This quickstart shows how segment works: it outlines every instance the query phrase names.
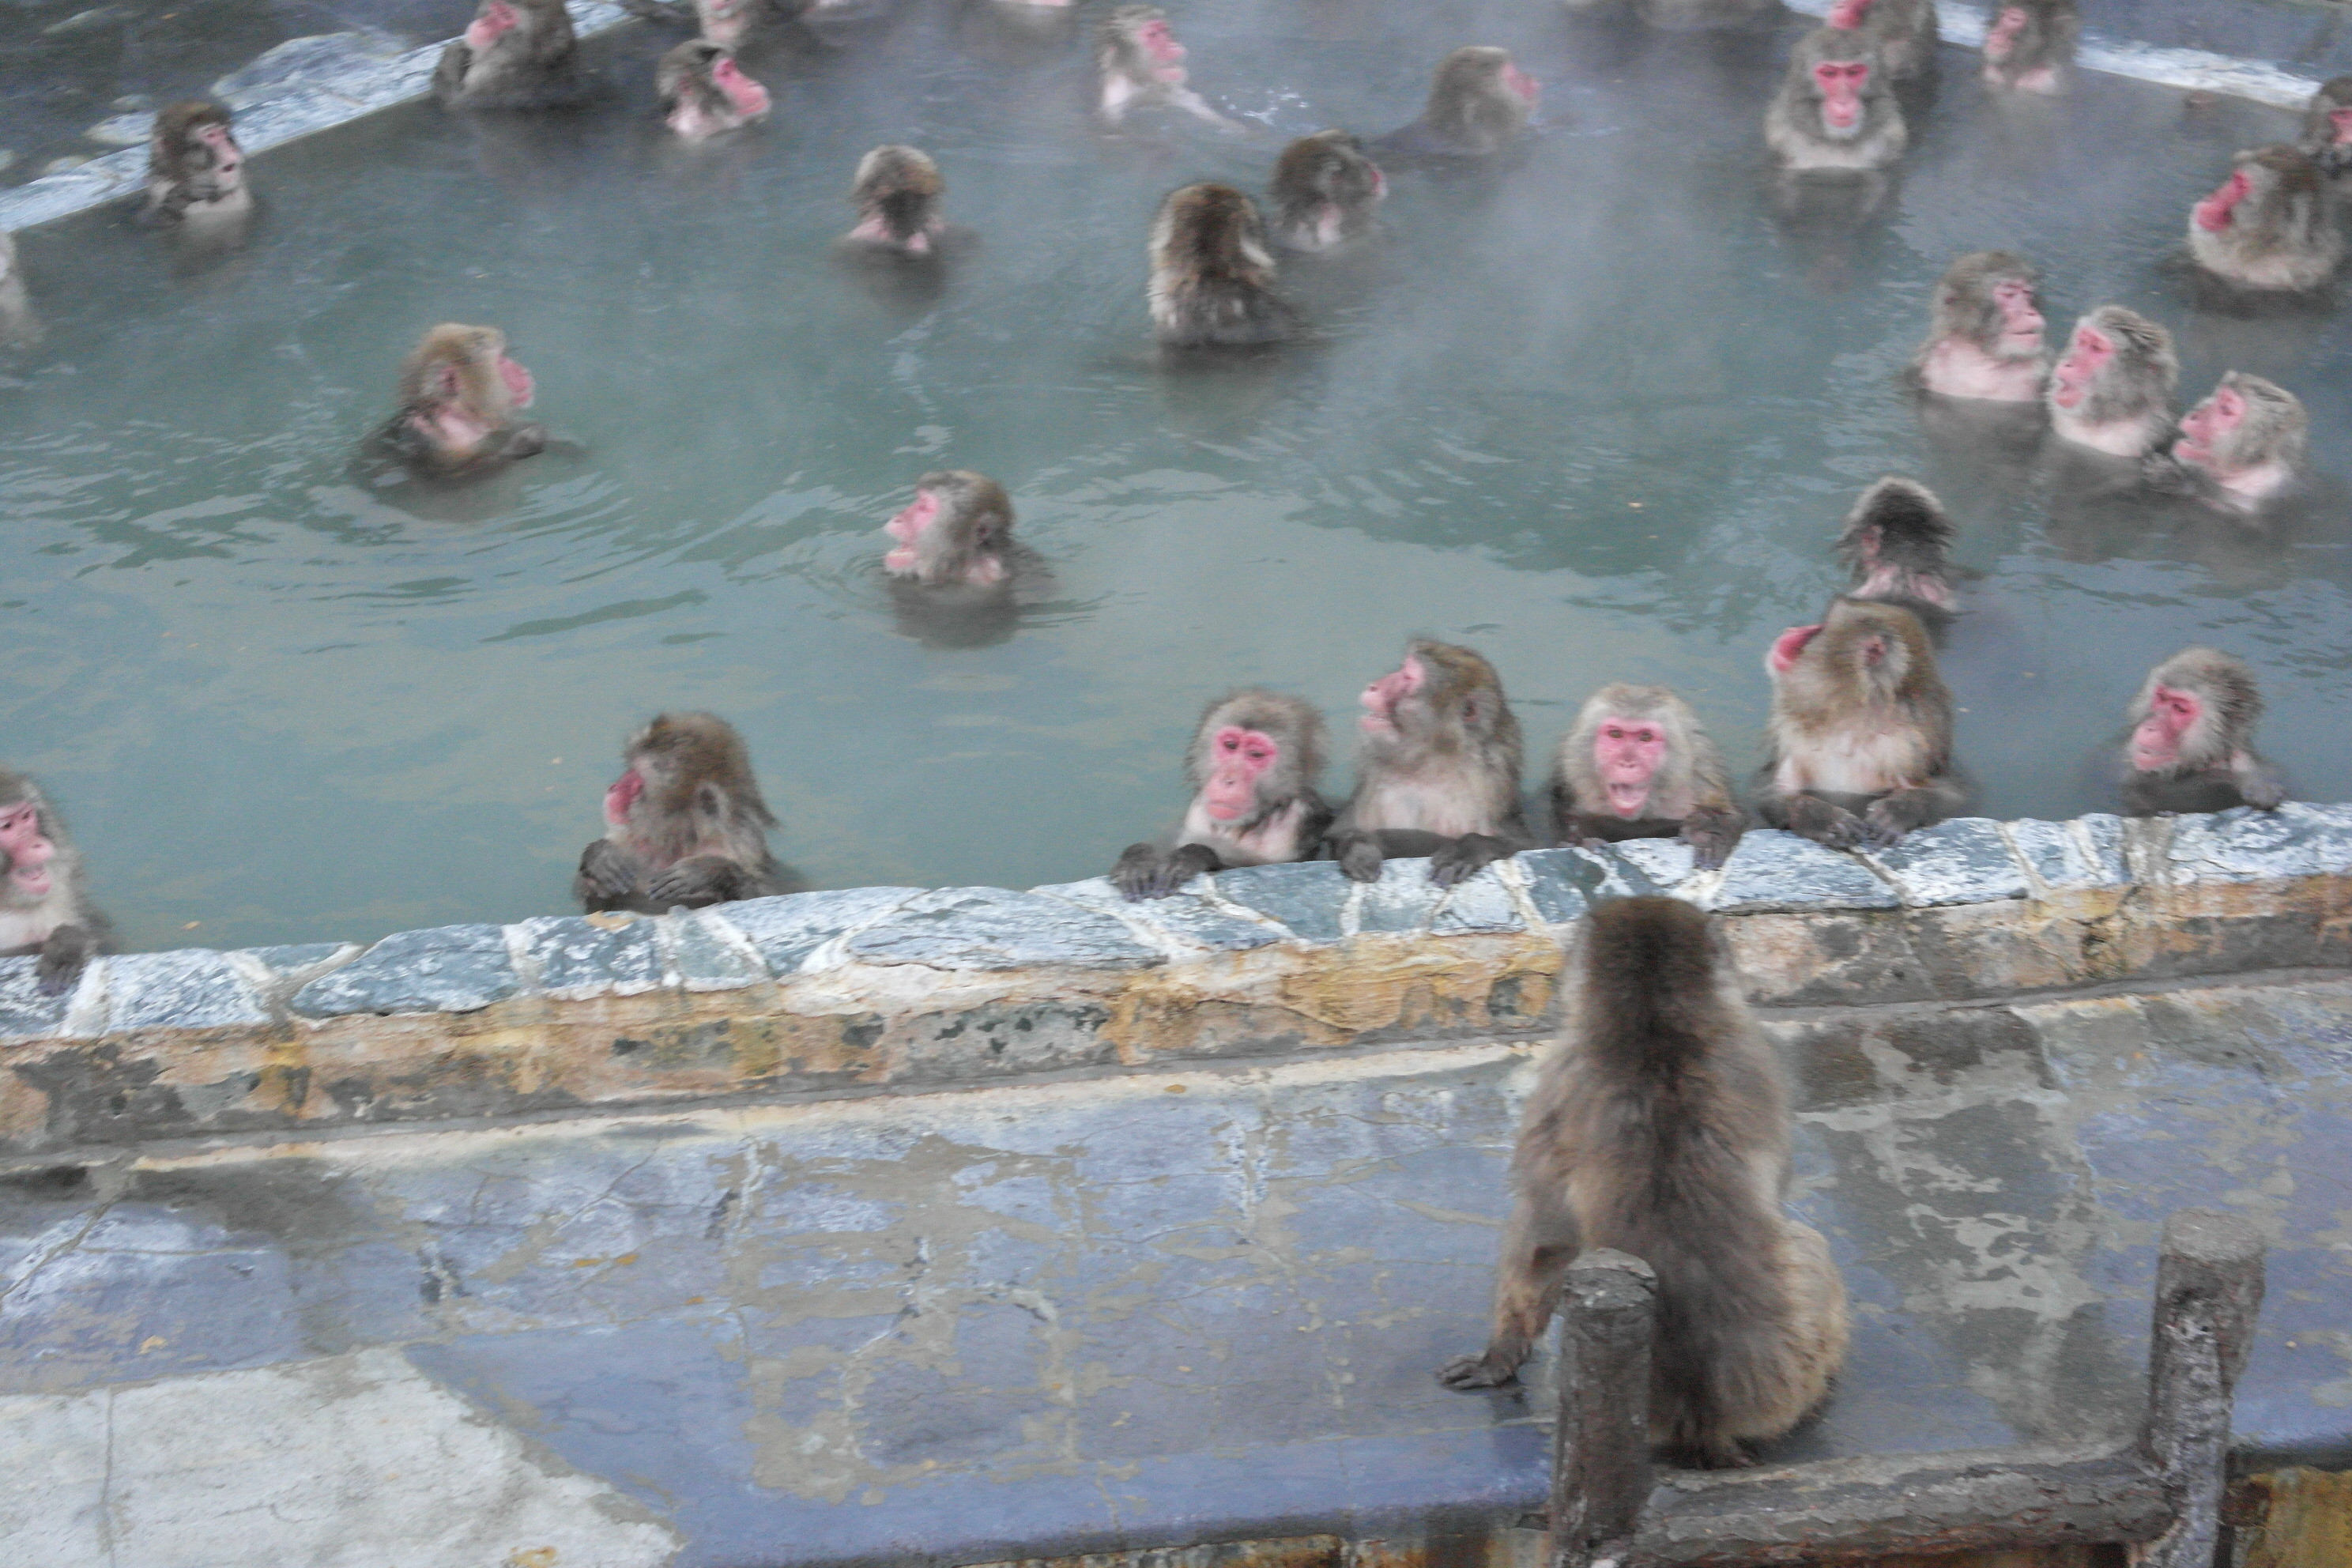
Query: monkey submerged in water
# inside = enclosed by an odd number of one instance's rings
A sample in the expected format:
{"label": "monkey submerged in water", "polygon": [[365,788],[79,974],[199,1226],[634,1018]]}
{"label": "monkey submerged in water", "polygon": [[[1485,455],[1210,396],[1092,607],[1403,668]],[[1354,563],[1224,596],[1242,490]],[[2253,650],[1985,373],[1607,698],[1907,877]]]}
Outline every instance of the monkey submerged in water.
{"label": "monkey submerged in water", "polygon": [[1430,881],[1450,887],[1528,846],[1519,795],[1522,735],[1492,664],[1472,649],[1426,639],[1412,640],[1399,669],[1370,683],[1362,693],[1356,788],[1328,837],[1329,851],[1350,880],[1378,880],[1388,858],[1428,856]]}
{"label": "monkey submerged in water", "polygon": [[1321,716],[1297,698],[1254,688],[1228,693],[1206,708],[1186,754],[1185,769],[1195,794],[1173,835],[1159,843],[1139,842],[1124,850],[1109,877],[1129,900],[1168,897],[1196,876],[1235,867],[1295,861],[1318,856],[1333,813],[1316,787],[1323,767]]}
{"label": "monkey submerged in water", "polygon": [[1921,483],[1898,476],[1886,476],[1865,490],[1847,517],[1837,545],[1838,559],[1849,571],[1848,598],[1895,605],[1911,612],[1932,631],[1949,622],[1955,608],[1950,549],[1958,531],[1939,500]]}
{"label": "monkey submerged in water", "polygon": [[1930,639],[1916,615],[1896,605],[1841,596],[1818,625],[1790,628],[1775,640],[1765,659],[1774,687],[1764,763],[1757,775],[1755,808],[1764,822],[1835,848],[1891,847],[1910,831],[1954,815],[1965,799],[1952,769],[1952,700],[1937,669]]}
{"label": "monkey submerged in water", "polygon": [[933,158],[918,148],[887,144],[871,150],[859,161],[850,197],[859,211],[859,221],[840,243],[847,256],[914,262],[942,261],[969,248],[978,237],[964,226],[947,223],[939,211],[945,183]]}
{"label": "monkey submerged in water", "polygon": [[152,221],[184,225],[192,229],[236,229],[252,216],[253,198],[245,179],[244,155],[233,133],[230,110],[208,101],[188,101],[171,104],[157,113],[150,141],[147,217]]}
{"label": "monkey submerged in water", "polygon": [[1523,1113],[1510,1174],[1515,1199],[1498,1258],[1492,1337],[1483,1353],[1452,1362],[1439,1374],[1448,1387],[1466,1391],[1509,1384],[1549,1321],[1566,1269],[1585,1249],[1615,1248],[1647,1262],[1658,1281],[1649,1412],[1652,1441],[1698,1468],[1752,1465],[1743,1445],[1780,1436],[1825,1400],[1849,1337],[1844,1288],[1822,1236],[1781,1210],[1790,1174],[1790,1110],[1779,1061],[1752,1020],[1721,934],[1694,905],[1665,898],[1621,898],[1598,904],[1577,942],[1572,1018],[1542,1066]]}
{"label": "monkey submerged in water", "polygon": [[2294,489],[2303,479],[2307,453],[2309,420],[2303,405],[2294,395],[2262,377],[2233,370],[2223,376],[2211,394],[2182,417],[2170,454],[2175,461],[2208,482],[2208,499],[2231,510],[2251,511]]}
{"label": "monkey submerged in water", "polygon": [[1224,129],[1241,129],[1233,121],[1220,114],[1188,86],[1187,49],[1176,40],[1165,13],[1154,6],[1133,5],[1118,7],[1104,22],[1097,34],[1097,112],[1107,126],[1117,127],[1136,110],[1156,107],[1179,109]]}
{"label": "monkey submerged in water", "polygon": [[1910,374],[1919,389],[1939,396],[2003,402],[2039,401],[2050,363],[2044,343],[2045,322],[2037,304],[2035,269],[2023,259],[2004,251],[1982,251],[1961,256],[1949,266],[1936,288],[1931,331],[1911,363]]}
{"label": "monkey submerged in water", "polygon": [[2299,148],[2282,143],[2238,153],[2231,178],[2191,208],[2187,233],[2191,258],[2204,271],[2240,289],[2308,293],[2329,280],[2344,258],[2344,244],[2318,165]]}
{"label": "monkey submerged in water", "polygon": [[573,890],[588,913],[620,910],[657,914],[677,905],[690,908],[799,890],[800,879],[772,858],[765,834],[778,825],[761,795],[744,743],[731,724],[708,712],[662,713],[630,740],[625,751],[625,771],[605,792],[604,809],[609,831],[583,851]]}
{"label": "monkey submerged in water", "polygon": [[549,441],[543,426],[515,422],[512,416],[533,402],[536,387],[529,372],[507,354],[505,334],[493,328],[450,322],[431,327],[402,364],[399,382],[400,410],[373,436],[371,445],[417,472],[445,478],[478,474],[544,450]]}
{"label": "monkey submerged in water", "polygon": [[1982,42],[1982,79],[1987,86],[2000,90],[2047,95],[2063,91],[2066,73],[2072,66],[2080,35],[2080,18],[2074,0],[2010,0],[1996,9]]}
{"label": "monkey submerged in water", "polygon": [[1384,173],[1365,154],[1357,137],[1336,128],[1298,139],[1286,147],[1276,164],[1268,190],[1276,212],[1274,237],[1286,247],[1303,252],[1328,252],[1345,248],[1375,230],[1374,209],[1387,195]]}
{"label": "monkey submerged in water", "polygon": [[765,120],[772,105],[768,89],[742,71],[734,55],[721,45],[697,38],[677,46],[664,56],[656,68],[656,88],[668,130],[688,142],[698,142]]}
{"label": "monkey submerged in water", "polygon": [[1257,210],[1245,195],[1223,184],[1198,184],[1180,188],[1162,201],[1148,246],[1151,267],[1148,296],[1156,337],[1163,347],[1182,349],[1259,345],[1285,341],[1296,335],[1298,324],[1295,310],[1274,291],[1276,268]]}
{"label": "monkey submerged in water", "polygon": [[518,109],[556,107],[575,101],[581,95],[574,30],[563,0],[483,0],[476,16],[461,36],[446,45],[433,78],[435,95],[447,107],[469,109]]}
{"label": "monkey submerged in water", "polygon": [[2138,458],[2153,449],[2171,426],[2171,398],[2179,379],[2179,363],[2168,331],[2123,306],[2103,306],[2077,321],[2067,351],[2053,369],[2044,394],[2053,432],[2063,439],[2114,457]]}
{"label": "monkey submerged in water", "polygon": [[983,474],[970,470],[944,470],[927,473],[918,481],[917,499],[885,524],[885,531],[898,543],[885,554],[884,569],[889,575],[929,588],[961,586],[986,588],[1008,584],[1013,574],[1014,510],[1003,487]]}
{"label": "monkey submerged in water", "polygon": [[1377,149],[1410,157],[1484,158],[1513,145],[1524,134],[1541,91],[1537,82],[1516,66],[1508,51],[1495,47],[1473,46],[1454,49],[1438,66],[1423,115],[1415,121],[1377,141]]}
{"label": "monkey submerged in water", "polygon": [[2210,648],[2192,646],[2173,655],[2151,671],[2128,712],[2131,733],[2123,753],[2123,814],[2133,816],[2221,811],[2244,805],[2273,811],[2286,798],[2278,772],[2252,749],[2252,734],[2263,709],[2253,672],[2241,658]]}
{"label": "monkey submerged in water", "polygon": [[2316,90],[2305,111],[2300,142],[2306,154],[2330,179],[2340,179],[2352,172],[2352,74],[2330,79]]}
{"label": "monkey submerged in water", "polygon": [[35,981],[42,994],[57,995],[75,985],[91,956],[113,951],[111,924],[88,900],[81,885],[79,858],[59,819],[32,779],[21,773],[0,769],[0,956],[36,956]]}
{"label": "monkey submerged in water", "polygon": [[1865,174],[1897,162],[1907,147],[1907,131],[1900,110],[1887,88],[1886,74],[1876,47],[1856,30],[1823,26],[1808,35],[1793,50],[1782,84],[1765,114],[1764,132],[1767,145],[1787,172],[1815,174]]}
{"label": "monkey submerged in water", "polygon": [[1745,817],[1733,802],[1727,771],[1716,747],[1684,700],[1664,687],[1612,683],[1588,700],[1557,752],[1549,787],[1556,835],[1565,843],[1589,846],[1635,838],[1675,837],[1691,846],[1699,869],[1717,868],[1727,858],[1745,829]]}

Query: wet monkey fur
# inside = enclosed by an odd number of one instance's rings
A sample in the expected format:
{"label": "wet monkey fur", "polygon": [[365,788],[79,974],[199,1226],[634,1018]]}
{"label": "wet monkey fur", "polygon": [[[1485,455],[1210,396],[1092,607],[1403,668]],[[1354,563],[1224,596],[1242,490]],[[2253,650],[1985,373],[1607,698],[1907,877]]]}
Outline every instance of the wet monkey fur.
{"label": "wet monkey fur", "polygon": [[252,195],[245,180],[244,154],[234,135],[231,110],[216,103],[193,100],[171,104],[157,113],[151,136],[146,217],[152,221],[195,226],[243,222],[252,212]]}
{"label": "wet monkey fur", "polygon": [[2115,457],[2139,458],[2157,446],[2172,426],[2171,403],[2180,370],[2168,331],[2126,307],[2111,305],[2098,308],[2077,321],[2066,350],[2053,368],[2044,395],[2053,431],[2062,439]]}
{"label": "wet monkey fur", "polygon": [[2075,0],[2006,0],[1994,11],[1982,43],[1982,79],[1988,87],[2000,90],[2044,95],[2063,91],[2079,40],[2081,24]]}
{"label": "wet monkey fur", "polygon": [[2122,793],[2125,816],[2217,812],[2242,805],[2274,810],[2286,796],[2277,771],[2252,749],[2252,735],[2263,709],[2253,673],[2241,658],[2210,648],[2192,646],[2175,654],[2151,670],[2127,714],[2131,733],[2123,750]]}
{"label": "wet monkey fur", "polygon": [[1374,150],[1409,157],[1486,158],[1513,144],[1523,135],[1541,92],[1537,82],[1516,66],[1508,51],[1495,47],[1471,46],[1452,51],[1438,66],[1423,115],[1412,123],[1377,141]]}
{"label": "wet monkey fur", "polygon": [[2045,322],[2037,300],[2038,272],[2021,258],[2002,251],[1981,251],[1957,258],[1936,285],[1930,332],[1908,366],[1908,375],[1918,390],[1943,397],[2028,404],[2041,398],[2050,363],[2044,342]]}
{"label": "wet monkey fur", "polygon": [[1933,0],[1835,0],[1824,16],[1827,26],[1854,33],[1877,50],[1890,84],[1932,75],[1940,35],[1938,16]]}
{"label": "wet monkey fur", "polygon": [[1328,837],[1329,850],[1349,879],[1377,880],[1387,858],[1428,856],[1430,880],[1449,887],[1528,844],[1519,799],[1522,735],[1492,664],[1470,648],[1415,638],[1397,670],[1370,683],[1361,695],[1356,788]]}
{"label": "wet monkey fur", "polygon": [[476,475],[545,450],[549,437],[541,425],[517,422],[514,416],[535,399],[535,384],[529,372],[509,355],[504,333],[494,328],[446,321],[428,330],[400,367],[398,412],[371,437],[370,447],[400,461],[413,471],[444,479]]}
{"label": "wet monkey fur", "polygon": [[660,714],[627,742],[623,774],[606,790],[603,809],[609,831],[585,847],[572,889],[586,911],[628,910],[654,913],[800,890],[802,880],[771,855],[766,836],[777,824],[761,794],[743,741],[730,723],[707,711]]}
{"label": "wet monkey fur", "polygon": [[2190,257],[2202,270],[2240,289],[2309,293],[2329,281],[2344,259],[2345,245],[2320,166],[2300,148],[2282,143],[2238,153],[2230,179],[2191,208],[2187,231]]}
{"label": "wet monkey fur", "polygon": [[482,0],[476,16],[462,35],[446,47],[433,78],[433,92],[446,107],[465,109],[520,109],[557,107],[575,102],[581,95],[575,33],[563,0]]}
{"label": "wet monkey fur", "polygon": [[2181,418],[2170,455],[2176,463],[2201,477],[2210,488],[2208,499],[2232,511],[2252,511],[2302,484],[2307,461],[2309,418],[2300,398],[2266,379],[2232,370],[2225,374],[2210,394]]}
{"label": "wet monkey fur", "polygon": [[36,984],[44,994],[58,995],[74,986],[90,957],[113,951],[111,924],[89,900],[82,886],[79,859],[61,821],[31,777],[0,769],[0,956],[34,956]]}
{"label": "wet monkey fur", "polygon": [[1859,31],[1822,26],[1800,41],[1792,53],[1780,88],[1766,111],[1763,132],[1769,149],[1787,172],[1813,174],[1858,174],[1882,169],[1900,159],[1907,146],[1907,128],[1888,86],[1888,74],[1877,48]]}
{"label": "wet monkey fur", "polygon": [[1189,84],[1185,47],[1176,40],[1166,13],[1148,5],[1119,5],[1102,24],[1096,34],[1096,113],[1104,126],[1115,128],[1138,110],[1157,107],[1180,110],[1218,126],[1236,130],[1241,128],[1211,107]]}
{"label": "wet monkey fur", "polygon": [[1555,833],[1563,843],[1585,845],[1647,837],[1677,837],[1691,846],[1699,869],[1718,868],[1734,849],[1745,828],[1746,817],[1733,801],[1728,774],[1720,754],[1685,702],[1664,687],[1612,683],[1591,695],[1557,751],[1549,787]]}
{"label": "wet monkey fur", "polygon": [[1013,509],[1008,494],[997,481],[974,470],[940,470],[924,474],[917,482],[917,499],[885,524],[885,531],[897,543],[884,555],[884,571],[891,576],[928,588],[956,586],[989,588],[1007,584],[1014,574]]}
{"label": "wet monkey fur", "polygon": [[1605,900],[1586,921],[1572,958],[1572,1015],[1525,1106],[1510,1171],[1515,1201],[1498,1257],[1493,1331],[1485,1352],[1447,1364],[1440,1380],[1461,1391],[1509,1384],[1550,1317],[1566,1268],[1581,1251],[1608,1247],[1643,1259],[1656,1274],[1658,1297],[1650,1397],[1651,1439],[1680,1460],[1708,1469],[1753,1464],[1743,1445],[1783,1435],[1823,1401],[1844,1356],[1848,1332],[1845,1291],[1822,1236],[1782,1212],[1790,1173],[1790,1109],[1778,1060],[1748,1014],[1723,936],[1696,907],[1668,898]]}
{"label": "wet monkey fur", "polygon": [[1109,876],[1129,900],[1166,897],[1197,876],[1234,867],[1294,861],[1318,857],[1333,814],[1317,788],[1323,767],[1323,725],[1319,713],[1297,698],[1254,688],[1234,691],[1208,704],[1187,752],[1184,769],[1195,794],[1172,837],[1159,843],[1137,843],[1125,849]]}
{"label": "wet monkey fur", "polygon": [[924,151],[908,145],[887,144],[874,148],[862,157],[854,174],[851,199],[859,213],[857,224],[841,240],[842,249],[850,256],[921,263],[945,260],[969,249],[978,238],[969,228],[946,222],[940,210],[946,184],[936,162]]}
{"label": "wet monkey fur", "polygon": [[1898,605],[1912,612],[1932,631],[1949,621],[1955,606],[1950,551],[1958,531],[1943,504],[1926,486],[1902,476],[1886,476],[1868,487],[1847,516],[1837,546],[1837,557],[1851,575],[1847,596]]}
{"label": "wet monkey fur", "polygon": [[656,89],[667,129],[688,142],[699,142],[765,120],[772,102],[766,88],[744,73],[733,53],[722,46],[699,38],[680,44],[663,56],[656,68]]}
{"label": "wet monkey fur", "polygon": [[1150,233],[1148,300],[1156,338],[1164,348],[1180,349],[1250,346],[1282,342],[1297,335],[1299,324],[1293,308],[1275,291],[1276,268],[1260,216],[1247,196],[1231,186],[1206,183],[1184,186],[1171,194],[1161,205]]}
{"label": "wet monkey fur", "polygon": [[1345,248],[1375,230],[1374,210],[1387,195],[1384,173],[1365,154],[1357,137],[1342,130],[1328,130],[1291,142],[1277,162],[1268,189],[1275,214],[1272,226],[1275,239],[1287,248],[1303,252],[1326,252]]}

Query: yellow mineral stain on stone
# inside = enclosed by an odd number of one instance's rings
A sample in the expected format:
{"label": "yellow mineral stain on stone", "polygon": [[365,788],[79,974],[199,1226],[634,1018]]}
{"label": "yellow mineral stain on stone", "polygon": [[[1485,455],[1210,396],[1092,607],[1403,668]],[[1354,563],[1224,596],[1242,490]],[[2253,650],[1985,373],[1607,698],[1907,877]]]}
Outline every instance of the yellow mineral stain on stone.
{"label": "yellow mineral stain on stone", "polygon": [[2328,1473],[2303,1467],[2254,1475],[2236,1489],[2232,1516],[2251,1511],[2258,1517],[2237,1524],[2236,1532],[2241,1547],[2240,1568],[2339,1568],[2352,1562],[2352,1473]]}
{"label": "yellow mineral stain on stone", "polygon": [[170,1342],[165,1338],[158,1336],[150,1336],[140,1344],[138,1354],[144,1354],[153,1351],[167,1347]]}
{"label": "yellow mineral stain on stone", "polygon": [[583,917],[586,922],[598,929],[609,931],[621,930],[632,923],[635,918],[633,914],[622,911],[604,911],[586,914]]}
{"label": "yellow mineral stain on stone", "polygon": [[519,1549],[510,1553],[507,1561],[508,1568],[554,1568],[559,1560],[559,1552],[554,1547],[538,1547],[527,1549]]}

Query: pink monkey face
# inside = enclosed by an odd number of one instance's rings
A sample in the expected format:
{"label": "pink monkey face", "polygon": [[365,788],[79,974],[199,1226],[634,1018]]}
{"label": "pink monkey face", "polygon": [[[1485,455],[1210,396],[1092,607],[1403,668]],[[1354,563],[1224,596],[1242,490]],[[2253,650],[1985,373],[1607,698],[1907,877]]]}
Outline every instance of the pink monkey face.
{"label": "pink monkey face", "polygon": [[2201,714],[2201,702],[2194,694],[2158,684],[2152,692],[2149,715],[2136,727],[2129,745],[2132,764],[2138,771],[2152,771],[2174,766],[2178,761],[2182,740]]}
{"label": "pink monkey face", "polygon": [[907,545],[915,543],[938,516],[939,502],[931,491],[919,491],[916,500],[885,524],[885,531]]}
{"label": "pink monkey face", "polygon": [[2246,412],[2246,399],[2234,388],[2225,386],[2218,389],[2182,418],[2179,427],[2180,437],[2173,450],[2176,458],[2203,464],[2211,460],[2215,445],[2241,424]]}
{"label": "pink monkey face", "polygon": [[499,361],[499,372],[516,408],[529,407],[535,396],[535,383],[528,371],[516,361],[502,353]]}
{"label": "pink monkey face", "polygon": [[1775,676],[1785,674],[1794,664],[1812,639],[1823,630],[1822,624],[1788,628],[1776,638],[1767,655],[1768,670]]}
{"label": "pink monkey face", "polygon": [[1870,74],[1870,66],[1864,61],[1827,61],[1815,65],[1812,73],[1822,98],[1822,114],[1825,126],[1837,131],[1851,131],[1858,125],[1861,115],[1861,94]]}
{"label": "pink monkey face", "polygon": [[631,809],[644,791],[645,780],[634,765],[605,791],[604,812],[608,825],[615,827],[626,826]]}
{"label": "pink monkey face", "polygon": [[1539,101],[1541,89],[1536,79],[1518,68],[1515,64],[1507,62],[1501,69],[1501,79],[1505,88],[1531,109]]}
{"label": "pink monkey face", "polygon": [[2352,144],[2352,106],[2335,108],[2329,111],[2328,120],[2331,130],[2331,142],[2336,145]]}
{"label": "pink monkey face", "polygon": [[1255,802],[1260,780],[1279,758],[1279,743],[1262,732],[1230,725],[1222,729],[1213,739],[1212,773],[1202,791],[1202,803],[1209,816],[1220,821],[1234,821],[1245,816]]}
{"label": "pink monkey face", "polygon": [[478,51],[490,48],[503,35],[519,26],[519,16],[505,0],[490,0],[464,33],[464,40],[469,47]]}
{"label": "pink monkey face", "polygon": [[765,114],[771,108],[771,96],[763,86],[744,74],[731,56],[721,56],[711,68],[711,79],[739,115],[749,118]]}
{"label": "pink monkey face", "polygon": [[1165,20],[1157,18],[1145,22],[1137,31],[1137,39],[1155,63],[1164,67],[1180,65],[1187,57],[1187,49],[1174,38],[1171,28]]}
{"label": "pink monkey face", "polygon": [[2053,400],[2059,406],[2070,409],[2078,406],[2104,368],[2112,359],[2116,349],[2110,338],[2091,327],[2079,327],[2068,353],[2060,361],[2053,373]]}
{"label": "pink monkey face", "polygon": [[2021,8],[2011,6],[2001,9],[1997,19],[1988,30],[1981,48],[1986,58],[1996,63],[2006,60],[2013,48],[2016,37],[2027,22],[2027,13]]}
{"label": "pink monkey face", "polygon": [[44,897],[50,889],[52,878],[47,868],[55,851],[52,844],[40,829],[38,806],[26,802],[7,809],[5,815],[0,815],[0,852],[5,852],[8,862],[8,878],[15,890],[34,898]]}
{"label": "pink monkey face", "polygon": [[2250,194],[2252,183],[2246,172],[2242,169],[2233,173],[2229,180],[2196,205],[2193,211],[2194,222],[2207,232],[2218,232],[2227,227],[2232,220],[2233,208]]}
{"label": "pink monkey face", "polygon": [[2038,351],[2046,323],[2036,304],[2032,287],[2021,279],[2011,279],[2000,281],[1993,289],[1994,302],[2002,318],[2002,339],[2011,346],[2027,344]]}
{"label": "pink monkey face", "polygon": [[1417,658],[1409,656],[1396,671],[1368,685],[1360,700],[1366,711],[1359,725],[1365,733],[1388,734],[1396,731],[1396,709],[1402,701],[1420,690],[1425,680],[1425,672]]}
{"label": "pink monkey face", "polygon": [[1648,798],[1652,778],[1663,759],[1668,740],[1662,726],[1653,721],[1612,720],[1605,721],[1594,738],[1594,760],[1613,813],[1629,819],[1637,815]]}

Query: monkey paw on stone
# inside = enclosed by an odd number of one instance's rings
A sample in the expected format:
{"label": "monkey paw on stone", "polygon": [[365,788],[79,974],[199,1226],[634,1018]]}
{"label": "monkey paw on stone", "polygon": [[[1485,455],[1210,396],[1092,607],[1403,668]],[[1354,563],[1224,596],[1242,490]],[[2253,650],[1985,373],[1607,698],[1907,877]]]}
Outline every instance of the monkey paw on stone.
{"label": "monkey paw on stone", "polygon": [[1790,832],[1833,848],[1853,848],[1862,843],[1869,832],[1861,817],[1845,809],[1812,795],[1800,795],[1791,799],[1788,810],[1788,827]]}
{"label": "monkey paw on stone", "polygon": [[1486,1353],[1459,1357],[1440,1369],[1436,1375],[1444,1386],[1456,1392],[1516,1386],[1518,1383],[1516,1369],[1499,1366]]}

